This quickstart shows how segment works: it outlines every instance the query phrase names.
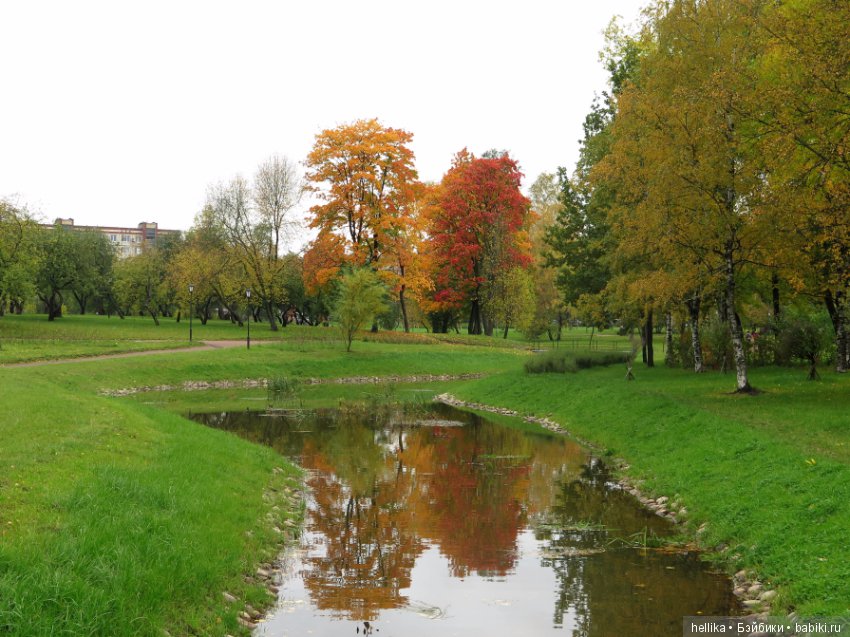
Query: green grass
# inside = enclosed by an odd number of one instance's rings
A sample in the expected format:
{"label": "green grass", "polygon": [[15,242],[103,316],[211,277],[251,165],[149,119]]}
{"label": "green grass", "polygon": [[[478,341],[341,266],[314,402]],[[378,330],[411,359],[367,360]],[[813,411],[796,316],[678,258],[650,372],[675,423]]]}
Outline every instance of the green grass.
{"label": "green grass", "polygon": [[234,437],[188,424],[181,418],[151,408],[64,389],[60,384],[26,370],[7,370],[2,374],[4,414],[0,420],[3,468],[0,486],[0,633],[28,636],[59,635],[161,635],[165,626],[177,634],[197,633],[215,635],[239,632],[235,607],[226,606],[221,593],[226,589],[243,600],[269,599],[260,586],[247,584],[241,575],[251,572],[251,564],[268,557],[276,537],[264,517],[269,508],[262,491],[296,473],[274,474],[272,469],[284,463],[270,451],[241,441]]}
{"label": "green grass", "polygon": [[[95,356],[102,354],[182,347],[189,346],[189,323],[185,316],[180,323],[173,318],[161,318],[158,327],[150,318],[135,316],[121,318],[92,315],[67,315],[52,322],[47,321],[44,315],[25,314],[0,317],[0,365],[19,362]],[[381,330],[377,333],[359,332],[355,341],[401,345],[433,345],[448,344],[505,349],[526,350],[533,346],[528,343],[492,337],[459,334],[431,334],[418,331],[410,332]],[[251,324],[251,341],[285,342],[294,344],[322,342],[332,346],[341,341],[340,331],[333,327],[289,325],[272,332],[267,323]],[[193,338],[195,346],[202,341],[246,340],[247,329],[223,320],[211,319],[205,326],[197,320],[193,321]]]}
{"label": "green grass", "polygon": [[753,567],[782,593],[779,601],[806,614],[842,614],[850,611],[850,544],[845,540],[850,523],[850,434],[846,426],[850,405],[849,378],[832,375],[821,383],[807,382],[803,370],[754,369],[751,381],[766,392],[754,397],[729,394],[734,380],[720,374],[697,375],[661,368],[648,370],[638,365],[636,382],[625,382],[621,369],[596,369],[566,376],[546,375],[527,376],[518,370],[467,384],[456,391],[461,398],[553,417],[572,432],[597,444],[603,451],[624,458],[631,466],[630,473],[643,481],[647,491],[675,496],[688,506],[691,530],[708,521],[708,532],[700,537],[707,548],[727,547],[720,554],[732,568]]}
{"label": "green grass", "polygon": [[93,340],[31,339],[6,339],[0,345],[0,365],[4,364],[73,358],[80,358],[123,353],[187,347],[193,345],[186,341],[153,341],[107,340],[103,339]]}
{"label": "green grass", "polygon": [[[79,340],[87,341],[104,340],[114,341],[133,340],[170,340],[184,342],[188,341],[189,331],[189,322],[185,316],[179,323],[173,318],[161,318],[158,327],[149,317],[129,316],[122,320],[116,316],[111,317],[92,315],[66,315],[49,323],[44,315],[25,314],[0,317],[0,342],[16,338],[22,339]],[[198,319],[192,322],[194,340],[216,340],[245,339],[247,329],[223,320],[212,319],[204,326]],[[306,337],[312,333],[316,339],[332,330],[325,328],[312,328],[304,326],[289,326],[274,333],[268,328],[268,324],[252,324],[252,338],[264,339],[271,338],[276,340],[286,337]]]}
{"label": "green grass", "polygon": [[[153,402],[154,394],[143,394],[132,400],[100,396],[101,390],[193,380],[264,378],[279,376],[322,377],[424,373],[496,372],[520,363],[522,352],[492,348],[356,343],[354,352],[346,355],[338,342],[291,341],[242,350],[193,351],[35,367],[0,369],[3,404],[0,420],[0,632],[22,636],[63,635],[161,635],[164,627],[174,634],[247,634],[235,621],[240,605],[226,605],[221,594],[225,590],[258,607],[266,595],[259,585],[246,584],[243,577],[276,552],[278,539],[265,517],[273,503],[262,497],[268,486],[277,488],[286,475],[272,473],[277,465],[295,471],[271,451],[186,420]],[[364,397],[374,386],[331,385],[306,388],[312,402]],[[195,397],[208,407],[212,404],[203,392],[187,393],[170,405],[183,410]],[[284,515],[298,515],[284,506]]]}
{"label": "green grass", "polygon": [[[300,328],[333,338],[292,338],[250,349],[182,352],[41,367],[0,369],[4,411],[0,412],[0,631],[20,635],[160,635],[164,627],[173,634],[240,635],[235,609],[221,601],[225,589],[242,599],[259,600],[265,593],[242,578],[277,547],[264,517],[271,504],[263,500],[263,490],[286,477],[271,470],[284,462],[269,451],[185,420],[174,412],[265,406],[266,390],[144,393],[123,400],[102,396],[100,391],[202,380],[484,373],[488,377],[470,382],[393,386],[393,397],[414,400],[447,390],[463,398],[554,417],[578,435],[627,460],[648,491],[677,496],[689,509],[692,530],[703,521],[710,523],[702,541],[709,547],[728,546],[722,553],[730,568],[753,567],[782,591],[779,601],[807,613],[846,613],[850,596],[850,547],[844,538],[850,525],[850,440],[846,415],[850,410],[849,378],[826,373],[821,383],[806,382],[803,370],[754,369],[751,381],[766,393],[753,397],[731,395],[732,377],[636,366],[637,381],[625,382],[620,365],[565,375],[525,375],[522,364],[531,356],[523,347],[494,347],[495,339],[448,345],[435,338],[419,343],[356,342],[348,355],[332,329]],[[114,333],[93,339],[91,331],[110,320],[100,317],[64,317],[60,326],[1,318],[0,335],[16,324],[19,338],[66,339],[73,332],[82,340],[115,341]],[[302,386],[299,392],[307,407],[386,393],[384,386],[330,385]],[[136,339],[152,324],[129,330]],[[174,329],[174,344],[184,338]]]}

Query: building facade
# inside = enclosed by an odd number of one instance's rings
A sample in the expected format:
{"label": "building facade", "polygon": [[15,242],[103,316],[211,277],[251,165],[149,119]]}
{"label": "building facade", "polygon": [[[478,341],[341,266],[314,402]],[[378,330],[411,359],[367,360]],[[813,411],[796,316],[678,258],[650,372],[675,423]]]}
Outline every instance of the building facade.
{"label": "building facade", "polygon": [[181,231],[177,230],[159,228],[156,222],[141,222],[134,228],[111,226],[97,226],[75,225],[73,218],[57,218],[51,227],[60,227],[67,230],[96,231],[104,234],[115,248],[116,254],[120,259],[141,254],[145,246],[155,245],[160,238],[170,235],[180,235]]}

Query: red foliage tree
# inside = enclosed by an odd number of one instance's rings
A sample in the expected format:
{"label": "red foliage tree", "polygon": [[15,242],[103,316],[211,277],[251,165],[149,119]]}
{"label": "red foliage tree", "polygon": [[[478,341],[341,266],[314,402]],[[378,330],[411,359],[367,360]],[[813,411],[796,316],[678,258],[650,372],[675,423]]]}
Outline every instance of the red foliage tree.
{"label": "red foliage tree", "polygon": [[488,302],[492,300],[496,279],[517,266],[525,267],[531,263],[530,246],[527,231],[529,219],[530,202],[520,191],[522,175],[515,161],[507,155],[479,158],[464,150],[456,155],[452,166],[441,182],[438,204],[431,212],[429,236],[435,283],[435,301],[444,305],[461,306],[468,303],[470,307],[468,330],[470,334],[492,334],[494,321],[488,314]]}

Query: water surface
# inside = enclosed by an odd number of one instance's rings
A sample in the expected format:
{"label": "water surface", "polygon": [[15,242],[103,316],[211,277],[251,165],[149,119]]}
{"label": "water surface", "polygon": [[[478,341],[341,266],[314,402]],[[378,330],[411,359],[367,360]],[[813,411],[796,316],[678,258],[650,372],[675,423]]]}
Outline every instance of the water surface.
{"label": "water surface", "polygon": [[308,511],[301,546],[286,556],[287,566],[277,611],[256,631],[259,636],[357,635],[369,630],[382,637],[568,635],[572,637],[680,636],[683,615],[735,615],[736,603],[727,578],[710,570],[696,555],[643,548],[673,531],[667,522],[641,509],[635,499],[606,481],[604,468],[581,447],[560,435],[522,432],[442,405],[412,415],[383,410],[326,411],[306,416],[245,412],[193,415],[194,419],[270,446],[308,470]]}

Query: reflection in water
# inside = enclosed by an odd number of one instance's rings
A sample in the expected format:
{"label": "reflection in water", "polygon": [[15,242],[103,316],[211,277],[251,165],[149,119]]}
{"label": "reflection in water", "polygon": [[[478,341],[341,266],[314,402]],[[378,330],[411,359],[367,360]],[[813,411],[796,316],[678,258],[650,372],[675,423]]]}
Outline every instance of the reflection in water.
{"label": "reflection in water", "polygon": [[501,636],[569,631],[575,637],[642,634],[679,635],[683,614],[730,614],[735,608],[728,581],[707,571],[696,557],[635,548],[615,539],[668,534],[668,524],[638,508],[628,494],[606,485],[604,473],[577,444],[556,435],[524,433],[439,405],[417,424],[402,413],[381,420],[357,411],[323,412],[301,419],[249,412],[197,415],[195,419],[271,446],[308,470],[311,493],[302,552],[282,593],[282,611],[264,626],[262,635],[353,634],[352,621],[360,630],[367,621],[385,637],[432,634]]}

